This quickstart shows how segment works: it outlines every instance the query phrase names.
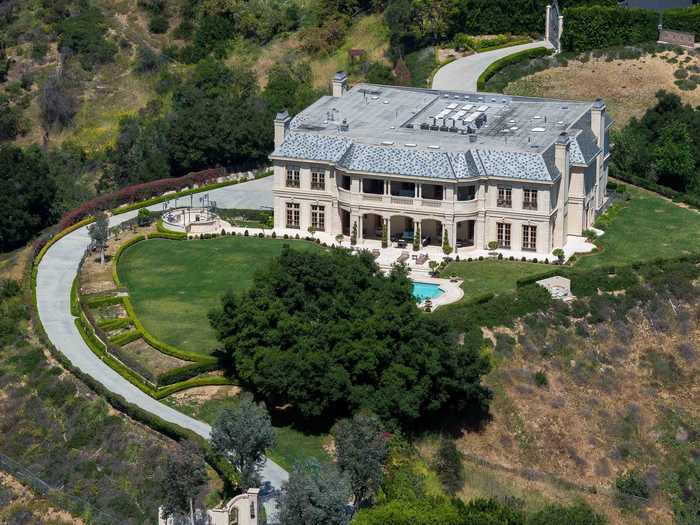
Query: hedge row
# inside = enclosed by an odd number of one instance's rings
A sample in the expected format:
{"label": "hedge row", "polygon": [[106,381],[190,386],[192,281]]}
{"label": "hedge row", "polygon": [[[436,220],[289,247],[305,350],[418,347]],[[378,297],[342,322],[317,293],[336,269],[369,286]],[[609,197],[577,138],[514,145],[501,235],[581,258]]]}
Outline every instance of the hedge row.
{"label": "hedge row", "polygon": [[201,363],[214,363],[218,362],[216,357],[185,351],[161,341],[147,331],[136,315],[129,297],[123,297],[123,303],[127,313],[132,320],[136,328],[141,334],[144,340],[150,345],[163,353],[183,360]]}
{"label": "hedge row", "polygon": [[128,344],[141,338],[141,333],[136,330],[131,330],[109,338],[110,342],[115,345],[120,346],[124,346]]}
{"label": "hedge row", "polygon": [[131,325],[132,323],[131,319],[127,318],[114,318],[112,319],[107,319],[97,322],[97,326],[104,331],[108,331],[115,330],[120,328],[124,328]]}
{"label": "hedge row", "polygon": [[108,296],[104,296],[93,298],[89,298],[85,299],[85,303],[91,308],[98,308],[115,305],[123,303],[124,297],[125,296],[112,295]]}
{"label": "hedge row", "polygon": [[74,279],[71,287],[70,304],[70,309],[72,317],[78,317],[80,314],[80,304],[78,294],[78,275]]}
{"label": "hedge row", "polygon": [[157,384],[160,386],[164,386],[191,379],[201,374],[215,371],[220,368],[218,363],[195,363],[164,372],[157,376]]}
{"label": "hedge row", "polygon": [[492,63],[480,76],[477,82],[477,91],[485,91],[488,80],[501,70],[508,66],[519,62],[538,58],[552,54],[553,51],[543,47],[517,52],[502,58]]}
{"label": "hedge row", "polygon": [[176,237],[179,239],[187,239],[187,233],[183,232],[174,232],[166,228],[163,223],[163,219],[161,217],[156,223],[157,231],[161,234],[165,234]]}
{"label": "hedge row", "polygon": [[564,9],[564,29],[561,39],[561,45],[565,51],[580,52],[611,47],[637,44],[645,42],[653,42],[657,40],[658,34],[657,27],[659,19],[657,11],[642,9],[632,9],[621,7],[591,6],[584,6]]}
{"label": "hedge row", "polygon": [[118,262],[123,252],[129,247],[147,238],[143,235],[140,235],[135,237],[124,243],[118,247],[112,260],[112,275],[114,283],[118,287],[122,286],[117,270]]}

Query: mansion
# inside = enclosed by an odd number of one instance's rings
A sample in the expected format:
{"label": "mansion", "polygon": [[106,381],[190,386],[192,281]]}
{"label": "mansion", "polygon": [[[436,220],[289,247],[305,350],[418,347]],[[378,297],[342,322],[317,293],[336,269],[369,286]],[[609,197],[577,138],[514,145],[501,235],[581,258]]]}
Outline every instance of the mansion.
{"label": "mansion", "polygon": [[550,255],[554,249],[563,247],[571,236],[581,237],[605,205],[611,120],[601,99],[590,103],[379,85],[359,84],[348,90],[346,74],[338,72],[333,79],[332,96],[324,96],[291,119],[285,111],[275,117],[275,151],[270,155],[274,168],[274,214],[276,231],[323,232],[331,236],[355,237],[359,246],[386,236],[388,242],[404,244],[419,236],[422,245],[441,245],[444,239],[461,254],[473,249],[487,249],[494,240],[500,249]]}

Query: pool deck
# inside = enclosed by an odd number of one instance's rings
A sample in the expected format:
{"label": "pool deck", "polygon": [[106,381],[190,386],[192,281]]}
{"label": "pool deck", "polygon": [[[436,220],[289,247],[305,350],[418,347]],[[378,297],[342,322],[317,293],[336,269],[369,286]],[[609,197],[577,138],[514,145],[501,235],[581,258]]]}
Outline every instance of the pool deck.
{"label": "pool deck", "polygon": [[[417,282],[433,284],[437,284],[444,293],[441,295],[431,300],[433,311],[442,306],[454,303],[462,299],[465,294],[461,287],[461,280],[457,281],[453,281],[449,279],[437,278],[431,277],[422,273],[417,273],[413,271],[409,273],[409,277],[412,281]],[[426,303],[422,302],[419,306],[423,307]]]}

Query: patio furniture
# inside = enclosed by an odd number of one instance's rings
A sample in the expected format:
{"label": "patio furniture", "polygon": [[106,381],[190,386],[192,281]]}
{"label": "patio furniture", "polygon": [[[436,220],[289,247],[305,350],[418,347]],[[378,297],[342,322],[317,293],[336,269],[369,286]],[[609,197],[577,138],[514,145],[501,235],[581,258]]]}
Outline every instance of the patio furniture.
{"label": "patio furniture", "polygon": [[398,248],[404,248],[408,245],[407,244],[406,240],[402,239],[398,239],[396,242]]}
{"label": "patio furniture", "polygon": [[420,254],[419,254],[416,260],[416,264],[419,265],[421,265],[425,263],[428,259],[429,258],[427,254],[422,254],[424,253]]}
{"label": "patio furniture", "polygon": [[403,263],[407,260],[408,260],[410,256],[408,252],[405,251],[401,253],[401,254],[397,260],[397,263]]}

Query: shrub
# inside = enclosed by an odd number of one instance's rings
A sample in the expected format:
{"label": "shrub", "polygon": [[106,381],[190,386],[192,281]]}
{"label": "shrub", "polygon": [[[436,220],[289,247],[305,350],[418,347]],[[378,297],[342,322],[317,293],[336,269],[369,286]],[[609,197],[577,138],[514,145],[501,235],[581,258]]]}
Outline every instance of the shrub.
{"label": "shrub", "polygon": [[516,63],[530,60],[550,55],[552,51],[543,47],[523,51],[509,55],[498,60],[491,64],[480,76],[477,82],[477,91],[486,91],[486,83],[499,71],[508,66]]}
{"label": "shrub", "polygon": [[618,477],[615,482],[615,487],[618,494],[618,501],[621,506],[626,507],[632,506],[636,507],[646,503],[650,496],[649,489],[646,482],[638,471],[632,470],[625,472]]}
{"label": "shrub", "polygon": [[534,380],[536,385],[541,388],[545,388],[549,385],[547,376],[545,371],[541,370],[538,370],[534,375]]}
{"label": "shrub", "polygon": [[142,208],[138,210],[137,218],[137,222],[138,226],[142,227],[149,226],[153,221],[153,214],[146,208]]}
{"label": "shrub", "polygon": [[156,14],[150,18],[149,23],[149,32],[156,34],[163,34],[167,32],[169,27],[169,21],[167,17],[163,14]]}
{"label": "shrub", "polygon": [[674,71],[674,74],[675,78],[680,79],[686,79],[688,76],[688,71],[683,68],[679,68]]}

